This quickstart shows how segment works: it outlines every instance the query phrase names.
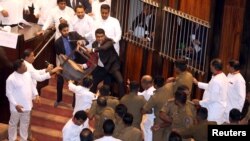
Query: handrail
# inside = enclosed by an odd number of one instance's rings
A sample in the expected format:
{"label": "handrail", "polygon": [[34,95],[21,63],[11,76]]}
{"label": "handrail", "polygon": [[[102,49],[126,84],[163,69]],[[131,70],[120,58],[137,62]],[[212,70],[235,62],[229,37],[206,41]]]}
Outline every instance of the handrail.
{"label": "handrail", "polygon": [[37,54],[36,53],[35,59],[38,57],[45,48],[50,42],[53,38],[54,39],[56,33],[54,33],[47,42]]}

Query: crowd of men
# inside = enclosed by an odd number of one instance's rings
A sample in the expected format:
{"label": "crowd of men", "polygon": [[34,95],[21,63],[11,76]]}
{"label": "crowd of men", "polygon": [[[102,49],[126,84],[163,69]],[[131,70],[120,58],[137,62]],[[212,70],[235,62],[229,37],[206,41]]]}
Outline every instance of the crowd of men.
{"label": "crowd of men", "polygon": [[[223,65],[220,59],[213,59],[210,64],[210,69],[213,74],[211,80],[207,83],[198,82],[188,70],[186,60],[178,59],[175,61],[174,66],[176,76],[170,77],[166,80],[161,76],[153,77],[149,75],[145,75],[141,78],[141,82],[129,81],[127,85],[128,93],[125,94],[124,81],[120,71],[119,52],[119,41],[121,38],[121,29],[119,21],[115,18],[110,16],[110,1],[102,0],[94,0],[90,2],[87,0],[16,0],[0,0],[0,15],[1,25],[14,25],[19,24],[20,20],[12,17],[13,11],[7,11],[10,9],[4,7],[8,2],[22,9],[28,10],[26,6],[31,4],[35,9],[34,13],[38,19],[38,24],[42,25],[42,30],[37,33],[38,35],[43,34],[52,26],[56,28],[56,33],[54,46],[56,51],[56,56],[65,55],[78,64],[84,69],[91,67],[91,63],[78,52],[80,46],[85,46],[88,54],[94,53],[97,57],[96,66],[90,76],[85,77],[80,84],[76,84],[73,80],[68,80],[68,89],[74,93],[73,117],[64,125],[62,132],[64,141],[90,141],[94,140],[101,141],[163,141],[172,140],[172,138],[179,138],[183,140],[189,140],[192,138],[198,141],[207,141],[207,126],[215,124],[246,124],[250,118],[250,109],[247,115],[242,116],[242,111],[246,99],[249,104],[250,93],[246,93],[246,86],[245,81],[240,72],[240,63],[236,60],[230,60],[227,65],[229,74],[225,75],[222,71]],[[28,131],[30,124],[30,113],[32,110],[32,99],[39,103],[40,99],[36,87],[37,81],[42,81],[50,78],[51,75],[62,70],[59,61],[56,68],[50,64],[47,68],[40,70],[36,70],[32,64],[34,61],[34,52],[31,50],[25,50],[23,54],[23,59],[19,59],[13,63],[14,72],[8,77],[6,84],[6,95],[9,99],[11,115],[9,122],[9,140],[14,141],[17,137],[17,128],[19,120],[20,122],[20,134],[21,140],[26,141],[30,135]],[[62,75],[57,75],[57,99],[54,104],[56,108],[62,101],[64,79]],[[192,99],[192,92],[193,84],[205,90],[202,99]],[[111,96],[110,85],[113,80],[117,81],[119,94],[115,97]],[[94,120],[94,126],[90,126],[89,122]],[[103,81],[102,85],[98,84]]]}

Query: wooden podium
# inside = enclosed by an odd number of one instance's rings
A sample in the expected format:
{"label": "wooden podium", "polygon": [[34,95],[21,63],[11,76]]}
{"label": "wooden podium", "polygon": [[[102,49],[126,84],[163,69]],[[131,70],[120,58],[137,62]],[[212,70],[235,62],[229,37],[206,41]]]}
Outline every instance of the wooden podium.
{"label": "wooden podium", "polygon": [[[52,30],[47,32],[42,36],[37,36],[36,33],[41,30],[41,26],[30,22],[31,26],[23,25],[23,29],[17,26],[11,28],[11,32],[13,33],[17,33],[18,35],[18,39],[16,49],[4,47],[0,46],[1,57],[0,64],[0,109],[1,111],[0,122],[4,122],[7,123],[9,119],[9,106],[5,91],[7,77],[13,72],[12,68],[5,64],[11,63],[17,59],[23,58],[22,57],[23,51],[26,49],[33,49],[36,55],[39,51],[40,52],[39,56],[37,56],[35,61],[33,64],[35,68],[40,69],[47,67],[45,61],[55,64],[55,51],[53,46],[54,42],[54,38],[53,40],[52,37],[54,33]],[[48,82],[43,82],[45,83],[38,83],[38,88],[44,86]],[[48,45],[41,52],[41,50],[46,43]]]}

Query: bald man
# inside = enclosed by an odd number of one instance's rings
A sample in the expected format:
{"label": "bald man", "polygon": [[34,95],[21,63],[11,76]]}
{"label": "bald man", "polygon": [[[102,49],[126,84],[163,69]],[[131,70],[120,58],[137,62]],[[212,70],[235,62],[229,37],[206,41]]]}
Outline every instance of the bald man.
{"label": "bald man", "polygon": [[[144,114],[142,120],[141,125],[140,125],[143,132],[144,140],[145,141],[152,141],[152,132],[151,127],[153,126],[154,120],[155,117],[153,113],[149,114]],[[147,102],[155,90],[154,86],[153,85],[153,78],[149,75],[144,75],[141,79],[141,87],[142,87],[144,91],[140,93],[137,94],[139,95],[143,95]]]}

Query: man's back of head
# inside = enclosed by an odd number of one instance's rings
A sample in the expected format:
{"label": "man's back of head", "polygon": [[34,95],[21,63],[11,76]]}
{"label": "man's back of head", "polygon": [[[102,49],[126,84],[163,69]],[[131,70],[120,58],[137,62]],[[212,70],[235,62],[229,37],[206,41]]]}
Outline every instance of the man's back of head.
{"label": "man's back of head", "polygon": [[165,82],[164,78],[161,76],[156,76],[154,79],[154,87],[157,89],[163,86]]}
{"label": "man's back of head", "polygon": [[113,121],[114,120],[108,119],[104,121],[103,126],[103,130],[105,135],[108,136],[112,136],[113,132],[115,128],[115,125]]}
{"label": "man's back of head", "polygon": [[131,81],[129,85],[130,92],[133,93],[135,92],[136,94],[139,90],[139,86],[138,82],[134,81]]}
{"label": "man's back of head", "polygon": [[109,96],[110,94],[110,87],[108,85],[104,85],[100,87],[99,92],[101,96]]}
{"label": "man's back of head", "polygon": [[133,115],[129,113],[126,113],[123,117],[123,121],[126,126],[131,126],[133,122]]}
{"label": "man's back of head", "polygon": [[107,105],[107,100],[105,96],[100,96],[97,98],[97,102],[98,106],[102,107],[106,107]]}
{"label": "man's back of head", "polygon": [[127,112],[127,107],[123,104],[118,104],[115,109],[116,114],[121,118],[123,118],[123,117]]}
{"label": "man's back of head", "polygon": [[232,110],[231,108],[229,115],[229,119],[231,124],[234,123],[239,123],[239,122],[241,119],[241,114],[240,110],[239,110],[235,108],[233,108]]}
{"label": "man's back of head", "polygon": [[203,121],[207,120],[208,115],[208,111],[207,108],[203,107],[200,107],[197,111],[197,117],[198,121]]}
{"label": "man's back of head", "polygon": [[93,141],[94,139],[94,138],[93,134],[91,130],[87,128],[85,128],[81,131],[80,136],[80,140],[83,141]]}
{"label": "man's back of head", "polygon": [[177,67],[178,71],[183,72],[187,70],[187,61],[183,59],[178,59],[174,62],[176,69]]}

